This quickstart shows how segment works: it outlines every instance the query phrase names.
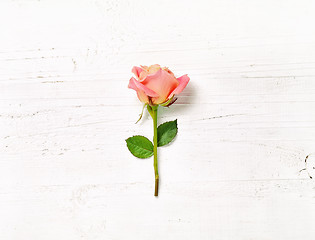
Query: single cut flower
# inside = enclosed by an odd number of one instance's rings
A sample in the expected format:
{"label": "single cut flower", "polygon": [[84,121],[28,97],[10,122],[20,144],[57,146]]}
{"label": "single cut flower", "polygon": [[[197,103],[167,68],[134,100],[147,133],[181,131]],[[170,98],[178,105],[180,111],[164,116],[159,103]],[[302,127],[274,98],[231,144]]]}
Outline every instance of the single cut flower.
{"label": "single cut flower", "polygon": [[161,106],[169,106],[176,101],[175,95],[181,93],[191,79],[186,75],[176,78],[173,73],[167,68],[156,64],[149,66],[133,67],[132,72],[135,74],[136,78],[132,77],[129,81],[128,87],[135,90],[140,101],[144,103],[142,112],[138,121],[140,120],[146,107],[153,120],[153,143],[146,137],[138,135],[126,139],[127,146],[130,152],[136,157],[144,159],[154,156],[154,161],[153,161],[155,177],[155,190],[154,195],[158,197],[159,181],[157,148],[169,144],[175,137],[178,131],[177,120],[166,122],[159,126],[157,125],[158,107]]}
{"label": "single cut flower", "polygon": [[157,64],[148,67],[146,66],[136,67],[138,66],[133,67],[132,72],[135,74],[136,78],[133,77],[130,79],[128,87],[135,90],[140,101],[147,104],[152,105],[157,105],[165,103],[170,100],[176,95],[182,92],[188,83],[190,79],[186,74],[178,78],[175,77],[173,73],[169,69],[165,67],[161,67]]}

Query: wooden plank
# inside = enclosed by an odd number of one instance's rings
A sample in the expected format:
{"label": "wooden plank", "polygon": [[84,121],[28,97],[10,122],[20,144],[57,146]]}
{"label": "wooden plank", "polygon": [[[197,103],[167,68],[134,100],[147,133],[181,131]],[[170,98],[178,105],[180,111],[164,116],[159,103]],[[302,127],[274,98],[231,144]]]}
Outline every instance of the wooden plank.
{"label": "wooden plank", "polygon": [[[315,2],[308,0],[266,1],[230,0],[198,1],[89,0],[69,1],[36,0],[20,1],[7,0],[0,3],[0,239],[20,240],[29,239],[166,239],[265,240],[269,239],[310,240],[314,238],[315,202],[315,145],[315,32],[312,25],[315,20]],[[135,124],[142,107],[133,91],[127,88],[132,66],[155,63],[167,66],[177,75],[188,74],[192,80],[173,106],[159,109],[159,123],[178,119],[179,132],[173,144],[159,149],[160,193],[158,198],[153,198],[154,180],[152,159],[142,160],[134,158],[126,149],[125,139],[138,133],[152,138],[152,122],[147,112],[140,123]]]}

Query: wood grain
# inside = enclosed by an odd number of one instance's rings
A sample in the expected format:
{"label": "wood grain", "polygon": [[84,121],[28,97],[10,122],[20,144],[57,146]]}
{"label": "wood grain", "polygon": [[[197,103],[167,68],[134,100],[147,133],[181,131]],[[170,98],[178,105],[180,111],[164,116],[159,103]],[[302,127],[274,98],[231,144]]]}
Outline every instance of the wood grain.
{"label": "wood grain", "polygon": [[[314,239],[315,203],[315,125],[315,41],[314,20],[315,2],[310,0],[251,1],[247,0],[181,1],[82,0],[78,1],[20,0],[7,0],[0,3],[0,150],[0,239],[18,240],[31,239],[86,239],[205,239],[225,240]],[[192,80],[173,107],[160,109],[159,123],[178,118],[179,133],[173,144],[159,149],[160,190],[158,199],[153,196],[154,186],[153,159],[141,160],[135,158],[129,153],[124,140],[135,133],[152,138],[152,123],[147,113],[139,124],[134,124],[142,108],[134,92],[127,88],[132,66],[142,64],[149,65],[155,63],[167,66],[177,75],[188,74]]]}

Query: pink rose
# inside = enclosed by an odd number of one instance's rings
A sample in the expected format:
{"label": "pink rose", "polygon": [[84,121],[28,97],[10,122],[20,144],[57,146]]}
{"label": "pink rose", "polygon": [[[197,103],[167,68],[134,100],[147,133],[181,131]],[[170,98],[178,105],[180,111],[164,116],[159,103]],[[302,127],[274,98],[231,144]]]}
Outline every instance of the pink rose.
{"label": "pink rose", "polygon": [[176,78],[172,72],[166,67],[161,68],[159,64],[149,66],[133,67],[132,71],[136,76],[137,80],[133,77],[130,79],[128,87],[135,90],[140,101],[144,103],[152,105],[156,105],[164,103],[171,99],[175,95],[181,93],[188,83],[190,79],[186,74],[178,78]]}

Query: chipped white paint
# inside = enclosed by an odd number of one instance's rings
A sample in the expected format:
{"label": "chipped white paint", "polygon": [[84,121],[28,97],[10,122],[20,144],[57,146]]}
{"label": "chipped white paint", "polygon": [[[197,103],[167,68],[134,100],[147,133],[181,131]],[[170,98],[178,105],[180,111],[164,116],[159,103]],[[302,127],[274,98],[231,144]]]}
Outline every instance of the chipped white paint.
{"label": "chipped white paint", "polygon": [[[115,1],[87,0],[83,1],[3,0],[0,4],[0,187],[0,239],[10,240],[41,239],[49,240],[106,239],[213,239],[218,240],[315,239],[315,181],[308,176],[315,176],[315,43],[315,2],[310,0],[252,1],[248,0],[176,1]],[[152,123],[147,114],[139,124],[135,125],[141,106],[132,90],[127,89],[131,66],[154,63],[165,65],[179,75],[188,73],[192,80],[175,105],[160,111],[160,122],[178,118],[179,134],[172,146],[159,149],[160,175],[161,179],[159,197],[153,197],[154,186],[153,159],[140,160],[131,156],[123,140],[136,133],[152,137]]]}

